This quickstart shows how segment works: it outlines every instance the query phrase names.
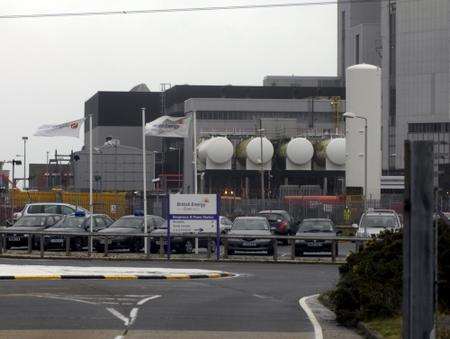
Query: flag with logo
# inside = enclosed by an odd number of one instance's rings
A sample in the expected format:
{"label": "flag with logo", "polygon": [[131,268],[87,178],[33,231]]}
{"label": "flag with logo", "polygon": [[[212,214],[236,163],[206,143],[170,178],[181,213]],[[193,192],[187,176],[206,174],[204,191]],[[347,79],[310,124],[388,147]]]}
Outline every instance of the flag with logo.
{"label": "flag with logo", "polygon": [[80,129],[85,119],[83,118],[77,120],[71,121],[64,123],[53,125],[41,125],[38,129],[34,134],[34,136],[51,137],[61,136],[78,138]]}
{"label": "flag with logo", "polygon": [[184,138],[188,137],[191,117],[180,117],[162,116],[145,125],[145,135],[163,137],[167,137]]}

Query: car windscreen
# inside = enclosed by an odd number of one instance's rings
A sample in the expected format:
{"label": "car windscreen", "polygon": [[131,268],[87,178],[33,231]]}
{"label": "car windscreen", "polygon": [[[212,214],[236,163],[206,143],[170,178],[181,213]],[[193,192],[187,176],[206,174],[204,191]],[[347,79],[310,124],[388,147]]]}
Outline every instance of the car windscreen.
{"label": "car windscreen", "polygon": [[121,218],[112,224],[111,224],[110,228],[141,228],[143,225],[143,218],[141,217],[127,217],[125,218]]}
{"label": "car windscreen", "polygon": [[232,230],[268,230],[269,228],[268,224],[267,224],[266,220],[262,219],[241,219],[237,218],[234,222],[232,226]]}
{"label": "car windscreen", "polygon": [[380,228],[391,228],[398,227],[398,225],[397,218],[393,215],[365,215],[362,220],[361,225],[361,227]]}
{"label": "car windscreen", "polygon": [[299,232],[332,232],[333,230],[333,226],[330,220],[304,220],[301,224],[299,230]]}
{"label": "car windscreen", "polygon": [[23,227],[34,227],[32,226],[38,227],[45,226],[46,224],[46,217],[44,216],[25,216],[21,218],[14,224],[14,226]]}
{"label": "car windscreen", "polygon": [[274,221],[287,219],[280,213],[281,214],[275,213],[258,213],[262,216],[263,216],[269,220],[270,221]]}
{"label": "car windscreen", "polygon": [[86,217],[68,216],[59,221],[58,223],[53,226],[53,228],[83,228],[85,224],[86,220]]}

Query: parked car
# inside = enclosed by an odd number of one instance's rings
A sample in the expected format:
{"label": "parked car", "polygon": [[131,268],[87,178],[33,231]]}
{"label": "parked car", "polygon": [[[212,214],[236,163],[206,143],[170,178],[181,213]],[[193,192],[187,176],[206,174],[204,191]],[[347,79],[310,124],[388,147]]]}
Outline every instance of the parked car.
{"label": "parked car", "polygon": [[399,215],[395,211],[391,210],[373,210],[365,212],[362,216],[360,220],[359,225],[354,224],[354,227],[358,228],[356,235],[361,237],[368,236],[375,236],[379,234],[384,230],[399,230],[402,226],[401,221]]}
{"label": "parked car", "polygon": [[221,223],[219,225],[221,233],[224,234],[228,233],[231,230],[233,222],[228,218],[224,216],[220,216],[219,222]]}
{"label": "parked car", "polygon": [[[22,216],[13,226],[8,228],[8,231],[41,231],[56,224],[64,216],[55,214],[34,214]],[[6,238],[6,247],[8,248],[28,245],[28,234],[8,234]],[[36,244],[39,239],[35,236],[31,236],[31,241],[32,245]]]}
{"label": "parked car", "polygon": [[259,215],[265,217],[269,221],[270,227],[272,233],[278,235],[292,235],[296,233],[298,227],[294,222],[292,218],[287,211],[283,210],[263,210],[258,213]]}
{"label": "parked car", "polygon": [[[302,256],[306,252],[332,252],[332,240],[323,240],[319,238],[324,237],[335,236],[340,233],[336,230],[334,225],[331,219],[323,218],[309,218],[303,220],[300,225],[296,235],[301,236],[310,236],[318,239],[304,240],[295,240],[295,252],[296,256]],[[338,245],[336,242],[336,255],[338,255]]]}
{"label": "parked car", "polygon": [[[98,232],[98,235],[119,234],[130,234],[130,235],[111,237],[108,240],[108,249],[128,249],[134,252],[138,252],[144,247],[144,238],[132,236],[131,234],[136,234],[137,235],[144,234],[144,216],[137,214],[135,215],[129,215],[121,217],[108,227]],[[156,228],[161,226],[167,222],[164,219],[158,216],[152,215],[147,215],[147,221],[148,233],[149,233]],[[97,252],[103,252],[106,239],[107,238],[101,237],[94,239],[94,246]]]}
{"label": "parked car", "polygon": [[228,234],[242,236],[242,238],[233,238],[228,240],[228,254],[233,254],[237,251],[263,251],[270,255],[274,254],[273,253],[272,239],[258,239],[257,237],[261,235],[271,235],[269,221],[264,217],[237,217],[234,221],[231,230]]}
{"label": "parked car", "polygon": [[25,205],[22,211],[13,214],[13,221],[17,221],[20,218],[25,215],[36,214],[56,214],[69,215],[74,213],[77,211],[82,211],[89,215],[89,211],[81,207],[70,204],[62,203],[31,203]]}
{"label": "parked car", "polygon": [[[47,228],[44,232],[53,233],[59,233],[57,234],[46,235],[44,239],[46,248],[65,248],[65,234],[70,233],[88,233],[90,230],[90,222],[91,217],[83,212],[77,212],[75,213],[64,217],[52,227]],[[97,232],[111,225],[115,221],[105,214],[92,214],[93,231]],[[78,251],[89,245],[88,244],[88,237],[83,236],[71,237],[70,244],[72,250]]]}

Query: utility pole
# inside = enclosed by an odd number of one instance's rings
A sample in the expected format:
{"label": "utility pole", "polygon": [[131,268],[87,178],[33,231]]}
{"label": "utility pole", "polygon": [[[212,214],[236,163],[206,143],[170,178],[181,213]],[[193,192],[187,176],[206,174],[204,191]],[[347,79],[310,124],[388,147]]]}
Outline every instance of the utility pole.
{"label": "utility pole", "polygon": [[264,209],[265,207],[265,195],[264,190],[265,186],[264,177],[264,171],[263,152],[263,132],[264,130],[262,128],[262,119],[260,119],[259,133],[260,141],[260,153],[261,151],[260,158],[260,163],[261,167],[260,171],[261,181],[261,196],[263,207]]}
{"label": "utility pole", "polygon": [[24,183],[23,186],[24,190],[27,189],[27,179],[26,162],[26,142],[28,139],[28,137],[27,136],[23,136],[22,138],[24,145],[24,153],[23,176]]}

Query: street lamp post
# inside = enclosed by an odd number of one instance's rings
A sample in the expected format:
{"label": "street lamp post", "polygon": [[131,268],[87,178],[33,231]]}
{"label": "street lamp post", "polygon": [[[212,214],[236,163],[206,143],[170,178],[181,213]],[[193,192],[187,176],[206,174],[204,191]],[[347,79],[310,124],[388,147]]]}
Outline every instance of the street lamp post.
{"label": "street lamp post", "polygon": [[28,139],[28,137],[27,136],[23,136],[22,138],[24,145],[24,155],[23,172],[24,173],[23,176],[24,184],[23,186],[24,190],[28,187],[27,182],[26,163],[26,142]]}
{"label": "street lamp post", "polygon": [[[345,118],[354,118],[364,120],[365,125],[364,126],[364,209],[366,212],[367,206],[367,179],[368,175],[367,171],[368,167],[367,153],[368,143],[367,139],[368,129],[367,118],[362,116],[359,116],[351,112],[347,112],[343,114],[344,119]],[[367,236],[367,225],[365,225],[365,233]]]}

